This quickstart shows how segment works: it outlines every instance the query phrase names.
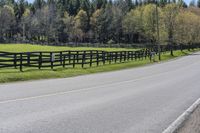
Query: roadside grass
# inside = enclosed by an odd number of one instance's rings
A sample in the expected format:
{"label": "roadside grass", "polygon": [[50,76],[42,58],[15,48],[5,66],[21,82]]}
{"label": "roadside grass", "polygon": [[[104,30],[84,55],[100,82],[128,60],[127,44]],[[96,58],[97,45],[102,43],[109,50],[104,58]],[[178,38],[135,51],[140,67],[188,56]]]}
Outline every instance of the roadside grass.
{"label": "roadside grass", "polygon": [[[103,65],[101,64],[97,68],[94,64],[91,68],[86,66],[85,68],[81,68],[80,66],[76,66],[75,68],[70,67],[66,68],[63,68],[59,67],[52,70],[50,68],[46,69],[43,69],[39,70],[35,68],[23,68],[24,72],[20,72],[19,69],[9,68],[11,69],[0,69],[0,83],[4,83],[11,82],[20,81],[35,80],[42,79],[61,78],[71,77],[75,76],[89,74],[95,73],[112,71],[130,68],[133,68],[150,64],[157,63],[158,63],[158,57],[156,56],[155,58],[155,62],[150,61],[149,58],[135,61],[135,60],[127,62],[122,63],[110,64]],[[162,61],[164,61],[178,57],[184,56],[190,54],[199,50],[200,49],[195,49],[197,50],[189,51],[186,50],[182,51],[174,51],[174,56],[171,56],[169,52],[163,53],[161,57],[162,57]]]}

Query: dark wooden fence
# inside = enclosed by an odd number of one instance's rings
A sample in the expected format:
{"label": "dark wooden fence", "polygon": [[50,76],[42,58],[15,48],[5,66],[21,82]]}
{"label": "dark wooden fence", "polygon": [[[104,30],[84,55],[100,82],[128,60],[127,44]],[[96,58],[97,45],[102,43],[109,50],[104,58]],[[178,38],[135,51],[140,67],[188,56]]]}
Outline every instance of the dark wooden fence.
{"label": "dark wooden fence", "polygon": [[[22,72],[24,67],[34,67],[40,69],[45,68],[49,68],[53,69],[55,67],[73,67],[82,67],[82,68],[102,65],[114,63],[119,63],[128,61],[132,60],[141,60],[148,57],[151,61],[152,54],[152,50],[155,53],[157,53],[157,46],[150,46],[145,49],[136,51],[113,51],[109,52],[105,51],[96,51],[92,50],[82,51],[68,51],[46,52],[24,52],[20,53],[2,52],[0,50],[0,68],[19,68]],[[177,50],[190,49],[199,48],[199,45],[194,45],[188,46],[180,45],[172,48],[175,49],[173,50]],[[161,51],[164,52],[169,51],[171,48],[170,46],[161,46]]]}
{"label": "dark wooden fence", "polygon": [[150,56],[150,51],[146,50],[130,51],[114,51],[110,52],[102,51],[93,51],[87,50],[89,51],[68,51],[48,52],[28,52],[18,53],[4,52],[0,52],[0,68],[9,68],[7,67],[19,68],[21,72],[22,71],[24,66],[25,67],[35,67],[39,69],[44,68],[49,68],[54,69],[52,68],[60,66],[65,67],[70,66],[74,68],[74,67],[78,66],[83,68],[86,67],[90,67],[95,65],[97,66],[106,64],[117,63],[133,60],[140,60],[144,58],[146,58]]}

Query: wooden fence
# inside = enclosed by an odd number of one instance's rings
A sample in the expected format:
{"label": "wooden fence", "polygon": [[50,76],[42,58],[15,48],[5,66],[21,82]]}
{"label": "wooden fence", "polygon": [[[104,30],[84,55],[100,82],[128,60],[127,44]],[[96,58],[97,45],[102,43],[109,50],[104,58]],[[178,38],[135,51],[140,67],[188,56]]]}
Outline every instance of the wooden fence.
{"label": "wooden fence", "polygon": [[128,51],[114,51],[110,52],[102,51],[93,51],[87,50],[89,51],[68,51],[48,52],[28,52],[18,53],[4,52],[0,52],[0,68],[9,68],[7,67],[19,68],[21,72],[22,70],[23,72],[23,67],[35,67],[39,69],[44,68],[49,68],[53,69],[55,67],[61,66],[65,68],[65,67],[70,66],[72,67],[81,66],[82,68],[87,67],[91,67],[94,65],[98,66],[101,65],[114,63],[118,63],[133,60],[140,60],[144,58],[146,58],[150,56],[150,51],[148,50]]}
{"label": "wooden fence", "polygon": [[[113,51],[109,52],[105,51],[97,51],[93,50],[81,51],[68,51],[46,52],[25,52],[19,53],[5,52],[1,52],[0,50],[0,68],[19,68],[22,72],[24,67],[34,67],[40,69],[45,68],[49,68],[53,69],[55,67],[73,67],[73,68],[77,66],[84,68],[85,67],[89,67],[102,65],[114,63],[119,63],[128,61],[132,60],[141,60],[148,57],[149,57],[151,61],[152,53],[153,50],[155,54],[156,52],[157,54],[157,46],[150,46],[145,49],[136,51]],[[187,49],[200,48],[200,45],[178,45],[172,48],[175,50],[180,50]],[[170,46],[164,45],[162,46],[161,47],[161,52],[165,52],[170,50],[171,48]]]}

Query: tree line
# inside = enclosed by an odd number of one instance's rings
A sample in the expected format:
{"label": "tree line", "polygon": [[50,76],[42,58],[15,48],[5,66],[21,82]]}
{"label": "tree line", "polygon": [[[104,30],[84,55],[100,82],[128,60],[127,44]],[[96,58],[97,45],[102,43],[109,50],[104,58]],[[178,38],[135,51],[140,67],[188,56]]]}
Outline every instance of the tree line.
{"label": "tree line", "polygon": [[192,0],[189,7],[181,0],[162,0],[158,1],[152,0],[134,0],[136,1],[128,0],[75,0],[35,0],[32,4],[24,0],[0,0],[0,42],[14,42],[12,41],[22,42],[51,43],[56,44],[73,42],[76,46],[79,43],[95,43],[116,44],[121,43],[125,44],[138,43],[149,43],[154,44],[158,43],[167,44],[192,44],[200,42],[200,0],[196,2]]}

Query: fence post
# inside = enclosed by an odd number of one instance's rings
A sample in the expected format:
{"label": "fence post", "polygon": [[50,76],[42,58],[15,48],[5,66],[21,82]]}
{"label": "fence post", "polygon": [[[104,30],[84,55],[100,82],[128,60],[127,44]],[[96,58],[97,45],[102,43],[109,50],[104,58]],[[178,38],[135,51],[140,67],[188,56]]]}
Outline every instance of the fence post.
{"label": "fence post", "polygon": [[128,51],[128,62],[130,59],[130,51]]}
{"label": "fence post", "polygon": [[77,51],[76,60],[77,58],[77,63],[79,63],[79,51]]}
{"label": "fence post", "polygon": [[85,61],[85,55],[86,51],[84,51],[82,57],[82,69],[84,67]]}
{"label": "fence post", "polygon": [[20,70],[22,73],[23,69],[22,71],[23,67],[22,69],[23,61],[23,56],[21,52],[20,54]]}
{"label": "fence post", "polygon": [[71,51],[69,51],[68,54],[69,61],[69,65],[71,65]]}
{"label": "fence post", "polygon": [[137,51],[135,51],[135,61],[137,61]]}
{"label": "fence post", "polygon": [[102,52],[103,65],[105,65],[106,60],[104,59],[106,59],[105,55],[105,51]]}
{"label": "fence post", "polygon": [[115,52],[115,64],[117,62],[118,52]]}
{"label": "fence post", "polygon": [[144,59],[143,58],[143,54],[142,56],[143,51],[141,49],[140,54],[140,60]]}
{"label": "fence post", "polygon": [[144,59],[145,55],[145,53],[143,49],[142,51],[142,61]]}
{"label": "fence post", "polygon": [[141,59],[141,51],[142,50],[138,51],[138,57],[140,61]]}
{"label": "fence post", "polygon": [[139,53],[141,53],[140,58],[141,56],[141,60],[143,60],[143,50]]}
{"label": "fence post", "polygon": [[93,52],[91,50],[90,52],[90,67],[92,67],[93,56]]}
{"label": "fence post", "polygon": [[63,58],[63,68],[65,68],[66,55],[64,55]]}
{"label": "fence post", "polygon": [[124,50],[123,54],[124,52],[124,61],[126,61],[126,52]]}
{"label": "fence post", "polygon": [[53,69],[53,54],[54,53],[50,52],[50,56],[51,64],[51,69]]}
{"label": "fence post", "polygon": [[60,64],[61,66],[63,62],[62,58],[63,60],[62,56],[62,52],[60,52]]}
{"label": "fence post", "polygon": [[120,64],[122,61],[122,52],[120,52]]}
{"label": "fence post", "polygon": [[135,59],[133,58],[134,56],[134,51],[131,51],[131,60]]}
{"label": "fence post", "polygon": [[147,49],[145,49],[145,60],[147,57]]}
{"label": "fence post", "polygon": [[16,70],[17,67],[17,54],[14,54],[14,66]]}
{"label": "fence post", "polygon": [[76,54],[74,52],[73,57],[73,68],[75,68],[76,60]]}
{"label": "fence post", "polygon": [[114,56],[114,52],[111,52],[111,61],[113,62],[114,61],[114,57],[112,56]]}
{"label": "fence post", "polygon": [[151,63],[152,60],[152,53],[151,51],[149,57]]}
{"label": "fence post", "polygon": [[99,66],[99,54],[97,50],[96,52],[96,56],[97,66]]}
{"label": "fence post", "polygon": [[109,52],[109,64],[111,64],[112,58],[112,52]]}
{"label": "fence post", "polygon": [[28,51],[27,56],[27,66],[31,65],[30,64],[30,53]]}
{"label": "fence post", "polygon": [[42,63],[42,52],[40,52],[39,55],[39,61],[38,59],[39,66],[38,64],[39,69],[41,69]]}

